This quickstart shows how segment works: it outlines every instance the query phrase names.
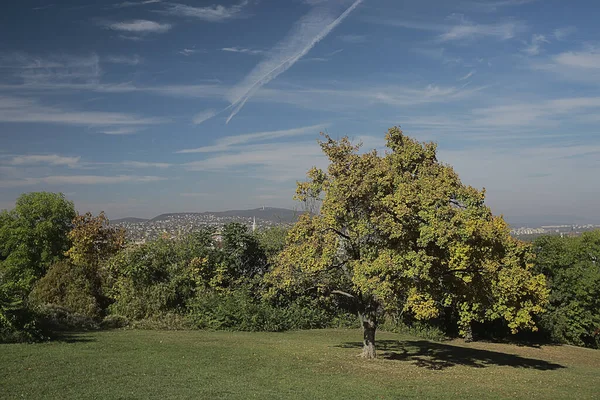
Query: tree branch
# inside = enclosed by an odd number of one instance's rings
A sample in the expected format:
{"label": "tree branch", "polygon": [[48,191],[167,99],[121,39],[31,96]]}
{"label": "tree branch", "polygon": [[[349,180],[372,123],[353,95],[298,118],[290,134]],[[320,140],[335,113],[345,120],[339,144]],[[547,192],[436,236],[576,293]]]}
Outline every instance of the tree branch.
{"label": "tree branch", "polygon": [[349,236],[333,228],[329,227],[323,230],[325,231],[330,230],[342,237],[350,241],[352,240]]}
{"label": "tree branch", "polygon": [[454,205],[462,209],[466,209],[467,207],[464,205],[460,203],[456,200],[452,199],[450,199],[449,202]]}
{"label": "tree branch", "polygon": [[334,290],[330,292],[332,293],[330,294],[337,294],[345,296],[351,298],[355,298],[355,296],[350,294],[349,293],[338,290]]}

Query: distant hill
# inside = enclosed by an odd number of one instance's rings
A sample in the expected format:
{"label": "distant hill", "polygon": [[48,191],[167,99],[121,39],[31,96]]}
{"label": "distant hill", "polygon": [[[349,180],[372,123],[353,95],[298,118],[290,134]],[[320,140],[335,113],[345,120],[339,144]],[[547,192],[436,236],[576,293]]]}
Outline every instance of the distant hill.
{"label": "distant hill", "polygon": [[125,223],[141,223],[149,221],[148,219],[131,217],[127,217],[125,218],[110,220],[110,223],[114,224]]}
{"label": "distant hill", "polygon": [[264,208],[260,208],[245,210],[233,210],[218,212],[186,213],[170,213],[162,214],[149,220],[149,222],[157,222],[180,215],[213,215],[217,217],[234,217],[251,218],[255,217],[262,220],[280,223],[288,223],[295,222],[302,212],[283,208],[265,207]]}

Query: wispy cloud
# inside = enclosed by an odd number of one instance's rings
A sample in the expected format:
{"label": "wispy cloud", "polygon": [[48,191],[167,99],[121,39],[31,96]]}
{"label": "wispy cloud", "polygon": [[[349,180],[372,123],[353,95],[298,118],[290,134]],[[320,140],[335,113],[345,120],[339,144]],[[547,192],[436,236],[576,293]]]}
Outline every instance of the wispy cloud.
{"label": "wispy cloud", "polygon": [[139,6],[154,4],[161,3],[161,0],[145,0],[143,1],[126,1],[119,3],[114,4],[113,7],[118,8],[123,8]]}
{"label": "wispy cloud", "polygon": [[183,165],[185,169],[192,171],[214,171],[235,170],[248,176],[276,182],[295,181],[303,178],[311,166],[326,167],[327,162],[315,140],[298,142],[291,145],[287,143],[271,143],[241,146],[231,152],[212,155],[202,160],[190,162]]}
{"label": "wispy cloud", "polygon": [[488,12],[494,12],[501,8],[505,7],[518,6],[539,1],[537,0],[499,0],[495,1],[476,1],[465,3],[465,7],[470,10]]}
{"label": "wispy cloud", "polygon": [[125,113],[93,111],[85,111],[67,110],[53,106],[46,106],[42,105],[36,100],[28,98],[7,96],[0,96],[0,122],[25,123],[50,123],[70,125],[91,126],[141,125],[145,125],[156,124],[165,122],[165,120],[158,118],[147,118]]}
{"label": "wispy cloud", "polygon": [[52,54],[44,57],[36,56],[21,52],[16,53],[0,54],[0,63],[3,69],[22,81],[27,84],[50,83],[84,83],[97,82],[102,73],[100,66],[100,58],[97,54],[93,53],[86,55]]}
{"label": "wispy cloud", "polygon": [[142,62],[142,58],[138,55],[126,56],[112,55],[114,56],[107,56],[105,60],[110,63],[117,64],[132,65],[132,66],[140,64]]}
{"label": "wispy cloud", "polygon": [[234,150],[238,150],[237,146],[243,145],[254,142],[266,141],[272,139],[305,135],[309,134],[316,135],[328,126],[328,124],[320,124],[316,125],[290,129],[284,130],[260,132],[227,137],[219,139],[214,145],[197,148],[181,150],[177,152],[181,154],[188,153],[206,153],[225,152]]}
{"label": "wispy cloud", "polygon": [[522,49],[522,51],[531,56],[533,56],[538,55],[541,51],[541,47],[543,43],[549,43],[549,41],[546,37],[545,35],[539,34],[534,34],[532,37],[530,44],[529,42],[526,47]]}
{"label": "wispy cloud", "polygon": [[563,79],[595,84],[600,84],[600,51],[598,48],[589,46],[583,49],[559,53],[531,63],[531,68],[535,70],[547,71],[555,74]]}
{"label": "wispy cloud", "polygon": [[213,117],[217,115],[218,111],[214,109],[209,109],[195,115],[193,118],[192,122],[195,124],[200,124]]}
{"label": "wispy cloud", "polygon": [[592,49],[588,51],[573,51],[561,53],[553,57],[554,61],[559,64],[565,66],[578,68],[585,69],[600,69],[600,51],[596,49]]}
{"label": "wispy cloud", "polygon": [[494,24],[477,24],[463,19],[460,23],[451,27],[444,33],[439,36],[439,38],[442,42],[464,40],[471,40],[480,37],[492,37],[501,40],[505,40],[513,38],[523,29],[523,25],[515,21],[511,21]]}
{"label": "wispy cloud", "polygon": [[119,164],[122,165],[126,167],[135,168],[153,168],[166,169],[171,167],[174,165],[167,163],[150,162],[130,161],[125,161]]}
{"label": "wispy cloud", "polygon": [[185,48],[181,50],[178,53],[185,56],[190,56],[195,54],[204,52],[204,50],[200,50],[191,48]]}
{"label": "wispy cloud", "polygon": [[45,10],[51,8],[55,6],[55,4],[49,4],[45,5],[36,7],[33,7],[32,10],[36,11],[40,11]]}
{"label": "wispy cloud", "polygon": [[553,31],[553,35],[557,40],[561,41],[564,40],[568,37],[576,32],[576,28],[574,27],[565,27],[563,28],[556,29]]}
{"label": "wispy cloud", "polygon": [[164,33],[168,31],[172,28],[172,25],[167,23],[159,23],[154,21],[144,20],[133,20],[129,21],[116,22],[107,24],[106,25],[107,28],[112,30],[124,32],[137,34],[160,33]]}
{"label": "wispy cloud", "polygon": [[236,47],[226,47],[221,49],[222,51],[227,52],[241,53],[246,54],[255,55],[259,55],[264,53],[264,51],[262,50],[253,49]]}
{"label": "wispy cloud", "polygon": [[44,165],[59,166],[66,166],[73,167],[77,165],[81,157],[67,157],[53,154],[51,155],[22,155],[13,157],[12,159],[8,161],[8,164],[18,166]]}
{"label": "wispy cloud", "polygon": [[138,132],[142,129],[138,127],[122,127],[120,128],[104,129],[99,131],[99,133],[101,133],[109,135],[126,135],[133,134]]}
{"label": "wispy cloud", "polygon": [[53,176],[37,177],[8,180],[0,180],[0,187],[16,187],[38,185],[42,184],[51,185],[99,185],[108,184],[131,183],[145,183],[161,181],[167,178],[156,176],[147,176],[125,175],[110,176],[94,175],[51,175]]}
{"label": "wispy cloud", "polygon": [[196,18],[208,22],[222,22],[244,16],[243,12],[244,8],[248,5],[249,1],[242,1],[241,3],[227,7],[220,5],[215,5],[204,7],[197,7],[181,4],[168,4],[167,9],[163,11],[164,13],[175,16]]}
{"label": "wispy cloud", "polygon": [[460,81],[463,81],[468,79],[472,77],[476,72],[476,70],[472,70],[465,75],[457,79]]}
{"label": "wispy cloud", "polygon": [[[382,23],[387,25],[410,29],[428,31],[441,33],[437,37],[437,41],[442,42],[467,41],[485,37],[494,38],[498,40],[507,40],[526,30],[526,25],[521,22],[513,20],[489,24],[476,23],[467,19],[463,15],[457,14],[449,17],[446,22],[438,23],[385,18],[381,19],[368,17],[366,20],[373,23]],[[450,22],[457,21],[454,23]]]}
{"label": "wispy cloud", "polygon": [[263,61],[256,66],[231,92],[228,97],[231,102],[232,111],[226,122],[229,122],[243,107],[246,102],[263,86],[284,72],[292,66],[345,19],[363,0],[356,0],[339,15],[339,2],[320,4],[316,6],[296,23],[286,38],[279,42],[268,54]]}
{"label": "wispy cloud", "polygon": [[565,121],[564,116],[568,115],[572,117],[577,117],[583,114],[600,111],[600,97],[574,97],[570,98],[561,98],[539,102],[517,103],[506,105],[475,109],[473,112],[474,118],[473,123],[480,125],[493,126],[520,126],[522,127],[534,124],[540,126],[549,125],[555,125],[556,121]]}

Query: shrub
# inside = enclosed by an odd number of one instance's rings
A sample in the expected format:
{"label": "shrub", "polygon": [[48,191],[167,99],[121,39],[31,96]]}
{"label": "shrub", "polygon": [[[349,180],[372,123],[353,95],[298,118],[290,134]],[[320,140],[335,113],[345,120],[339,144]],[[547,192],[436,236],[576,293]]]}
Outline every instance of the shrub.
{"label": "shrub", "polygon": [[342,313],[333,313],[311,300],[306,298],[292,302],[284,306],[278,306],[265,300],[257,299],[250,295],[249,290],[241,289],[225,293],[211,292],[203,293],[195,297],[188,307],[188,319],[193,326],[200,329],[253,331],[269,331],[273,332],[297,329],[309,329],[351,325],[357,319],[353,316],[349,317]]}
{"label": "shrub", "polygon": [[92,319],[98,319],[101,315],[102,311],[101,302],[101,284],[100,279],[95,269],[81,266],[77,266],[67,261],[59,261],[51,266],[46,275],[37,282],[29,296],[32,303],[38,305],[53,305],[61,307],[71,313],[80,314]]}
{"label": "shrub", "polygon": [[36,309],[38,323],[43,331],[49,334],[52,332],[71,331],[78,331],[97,330],[101,326],[92,318],[90,316],[78,313],[57,305],[40,305]]}
{"label": "shrub", "polygon": [[104,318],[100,324],[101,328],[108,329],[114,329],[123,328],[129,326],[130,322],[126,317],[119,315],[109,315]]}
{"label": "shrub", "polygon": [[442,341],[447,337],[443,330],[431,323],[420,321],[415,321],[408,323],[403,321],[399,321],[391,319],[387,319],[381,326],[381,330],[392,332],[405,334],[433,341]]}

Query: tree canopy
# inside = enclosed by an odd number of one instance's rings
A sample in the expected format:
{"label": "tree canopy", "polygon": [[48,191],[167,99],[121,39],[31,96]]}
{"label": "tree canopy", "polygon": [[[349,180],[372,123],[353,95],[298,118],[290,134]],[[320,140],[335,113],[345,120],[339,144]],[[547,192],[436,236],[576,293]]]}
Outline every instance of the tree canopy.
{"label": "tree canopy", "polygon": [[71,228],[71,223],[76,214],[73,203],[65,199],[64,195],[60,193],[34,192],[21,195],[16,202],[16,206],[13,210],[0,212],[0,271],[6,280],[10,280],[26,289],[37,279],[44,275],[49,266],[54,262],[63,258],[70,245],[67,234]]}
{"label": "tree canopy", "polygon": [[382,155],[375,150],[363,152],[347,138],[335,140],[326,135],[320,145],[330,162],[327,172],[313,167],[308,173],[308,180],[297,184],[296,199],[307,202],[317,201],[322,205],[318,215],[304,214],[289,232],[285,248],[269,278],[277,289],[291,291],[316,290],[324,295],[341,295],[352,299],[364,327],[364,357],[375,357],[375,331],[380,317],[387,313],[412,313],[416,319],[430,319],[439,315],[442,310],[450,309],[457,313],[462,334],[468,334],[470,322],[503,318],[514,333],[521,328],[535,329],[534,315],[543,311],[548,298],[544,275],[533,273],[532,254],[529,246],[509,236],[509,228],[502,218],[494,216],[484,202],[485,192],[463,184],[452,167],[438,161],[435,143],[421,143],[404,135],[397,126],[389,130],[386,136],[388,150]]}
{"label": "tree canopy", "polygon": [[541,318],[541,325],[554,341],[598,348],[600,344],[600,231],[584,232],[580,237],[572,237],[546,236],[538,238],[534,243],[534,248],[537,256],[536,261],[536,269],[547,276],[551,292],[548,310]]}

